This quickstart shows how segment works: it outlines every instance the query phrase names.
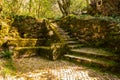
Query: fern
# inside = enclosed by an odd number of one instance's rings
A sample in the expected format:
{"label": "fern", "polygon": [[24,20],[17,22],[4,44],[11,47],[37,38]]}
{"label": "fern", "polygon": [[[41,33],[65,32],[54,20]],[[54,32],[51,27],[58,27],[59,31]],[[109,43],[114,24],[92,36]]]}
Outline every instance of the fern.
{"label": "fern", "polygon": [[3,58],[11,58],[13,53],[8,50],[0,52],[0,56]]}

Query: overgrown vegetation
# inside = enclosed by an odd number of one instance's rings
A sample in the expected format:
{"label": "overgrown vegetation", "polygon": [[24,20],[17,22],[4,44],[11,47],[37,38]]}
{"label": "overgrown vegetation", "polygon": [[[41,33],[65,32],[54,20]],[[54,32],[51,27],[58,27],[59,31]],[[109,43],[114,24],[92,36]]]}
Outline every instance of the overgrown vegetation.
{"label": "overgrown vegetation", "polygon": [[0,57],[4,58],[8,58],[8,59],[12,57],[13,53],[11,51],[7,50],[0,52]]}
{"label": "overgrown vegetation", "polygon": [[3,61],[1,62],[0,63],[1,69],[0,74],[5,77],[7,77],[7,75],[15,75],[16,73],[16,69],[12,59],[4,59],[0,61]]}
{"label": "overgrown vegetation", "polygon": [[[20,0],[9,0],[11,1],[6,0],[2,0],[2,13],[1,13],[3,18],[7,18],[5,17],[9,18],[12,17],[16,15],[23,15],[30,16],[38,18],[60,18],[62,15],[63,14],[64,16],[64,12],[63,11],[66,11],[65,13],[68,13],[81,14],[81,12],[85,10],[87,6],[87,5],[86,1],[82,0],[63,0],[63,2],[61,2],[61,0],[26,0],[28,1]],[[60,1],[61,4],[60,6],[58,5]],[[63,7],[63,9],[60,9],[59,7]],[[68,4],[69,2],[69,6],[67,6]],[[66,3],[67,1],[67,5]],[[60,10],[64,10],[62,11]]]}

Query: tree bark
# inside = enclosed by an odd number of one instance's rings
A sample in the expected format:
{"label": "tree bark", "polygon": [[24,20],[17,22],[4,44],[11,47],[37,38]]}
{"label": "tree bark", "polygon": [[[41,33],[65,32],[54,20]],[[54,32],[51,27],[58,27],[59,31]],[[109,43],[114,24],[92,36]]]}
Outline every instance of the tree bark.
{"label": "tree bark", "polygon": [[92,9],[90,10],[89,11],[90,15],[92,13],[93,14],[97,14],[95,13],[101,14],[105,16],[116,15],[120,15],[120,9],[119,11],[120,7],[120,0],[90,0],[90,5]]}
{"label": "tree bark", "polygon": [[57,0],[61,13],[62,11],[63,16],[67,16],[70,12],[70,5],[71,1],[69,0]]}
{"label": "tree bark", "polygon": [[29,13],[33,12],[32,11],[32,0],[29,0]]}

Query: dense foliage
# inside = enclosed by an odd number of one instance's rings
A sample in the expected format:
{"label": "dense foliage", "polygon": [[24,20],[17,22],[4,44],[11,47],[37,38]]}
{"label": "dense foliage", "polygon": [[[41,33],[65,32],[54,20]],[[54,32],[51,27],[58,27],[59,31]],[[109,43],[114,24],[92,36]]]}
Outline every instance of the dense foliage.
{"label": "dense foliage", "polygon": [[[62,12],[59,5],[58,4],[59,1],[61,2],[61,0],[7,0],[2,0],[2,16],[4,17],[8,17],[16,15],[24,15],[31,16],[39,18],[57,18],[62,16]],[[70,11],[70,13],[78,14],[82,13],[80,12],[83,11],[86,7],[87,6],[86,1],[82,0],[68,0],[69,5],[68,7],[65,5],[68,5],[67,4],[61,3],[62,5],[60,6],[63,6],[64,4],[64,8],[65,10],[65,6],[66,6],[66,10],[69,6],[69,9],[69,10],[66,11]],[[64,13],[63,14],[64,16]]]}

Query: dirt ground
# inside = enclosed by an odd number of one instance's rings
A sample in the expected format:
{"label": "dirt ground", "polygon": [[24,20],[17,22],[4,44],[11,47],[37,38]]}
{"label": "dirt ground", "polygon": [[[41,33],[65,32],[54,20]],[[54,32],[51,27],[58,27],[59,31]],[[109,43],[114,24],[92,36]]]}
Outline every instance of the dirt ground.
{"label": "dirt ground", "polygon": [[120,80],[117,76],[106,73],[100,73],[84,67],[83,66],[79,66],[73,63],[62,60],[53,61],[47,60],[43,58],[39,57],[29,57],[31,58],[26,58],[14,59],[13,62],[15,66],[16,70],[14,75],[10,74],[2,75],[1,73],[0,78],[0,80]]}

